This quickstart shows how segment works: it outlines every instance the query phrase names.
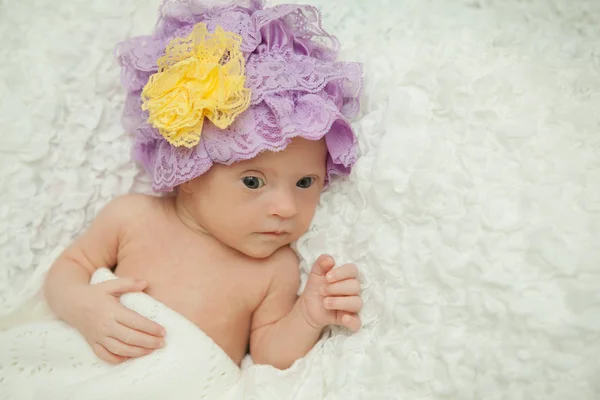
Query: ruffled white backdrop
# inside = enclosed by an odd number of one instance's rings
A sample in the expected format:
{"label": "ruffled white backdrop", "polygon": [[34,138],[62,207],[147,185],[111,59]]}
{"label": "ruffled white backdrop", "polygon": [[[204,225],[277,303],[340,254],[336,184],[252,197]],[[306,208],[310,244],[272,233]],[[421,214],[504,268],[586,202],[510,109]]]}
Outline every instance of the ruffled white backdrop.
{"label": "ruffled white backdrop", "polygon": [[[341,262],[357,262],[365,280],[365,329],[353,337],[340,330],[322,346],[331,361],[325,382],[329,393],[345,399],[600,399],[600,117],[600,3],[596,1],[494,0],[309,0],[323,10],[326,28],[341,38],[344,59],[365,63],[366,87],[362,117],[356,124],[363,156],[349,180],[335,182],[323,199],[312,229],[296,246],[309,264],[321,252],[331,253]],[[121,93],[118,68],[112,55],[114,45],[127,36],[149,32],[155,20],[158,0],[63,0],[0,0],[0,130],[0,312],[8,315],[40,285],[31,275],[46,270],[56,253],[73,239],[108,200],[126,191],[150,191],[147,180],[130,158],[131,141],[120,126]]]}

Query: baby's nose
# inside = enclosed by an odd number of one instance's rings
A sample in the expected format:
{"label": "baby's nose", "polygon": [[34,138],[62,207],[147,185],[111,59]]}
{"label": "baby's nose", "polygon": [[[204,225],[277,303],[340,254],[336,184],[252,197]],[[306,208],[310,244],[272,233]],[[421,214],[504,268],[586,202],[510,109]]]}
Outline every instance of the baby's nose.
{"label": "baby's nose", "polygon": [[297,201],[294,195],[288,190],[279,190],[276,195],[273,199],[271,207],[271,214],[278,216],[285,219],[290,218],[297,214],[298,210]]}

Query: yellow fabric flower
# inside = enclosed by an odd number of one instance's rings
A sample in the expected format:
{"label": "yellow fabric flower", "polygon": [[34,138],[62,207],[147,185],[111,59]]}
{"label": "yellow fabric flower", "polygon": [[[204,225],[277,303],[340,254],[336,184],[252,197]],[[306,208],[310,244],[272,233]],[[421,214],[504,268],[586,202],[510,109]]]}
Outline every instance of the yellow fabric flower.
{"label": "yellow fabric flower", "polygon": [[187,37],[174,39],[167,47],[165,54],[158,61],[159,71],[151,76],[142,93],[142,109],[147,110],[149,114],[148,122],[158,129],[168,142],[175,146],[193,147],[199,142],[205,117],[218,127],[225,130],[238,115],[249,107],[251,94],[250,89],[244,87],[245,81],[245,60],[240,49],[242,39],[239,35],[225,31],[218,26],[213,34],[209,33],[205,24],[199,22]]}

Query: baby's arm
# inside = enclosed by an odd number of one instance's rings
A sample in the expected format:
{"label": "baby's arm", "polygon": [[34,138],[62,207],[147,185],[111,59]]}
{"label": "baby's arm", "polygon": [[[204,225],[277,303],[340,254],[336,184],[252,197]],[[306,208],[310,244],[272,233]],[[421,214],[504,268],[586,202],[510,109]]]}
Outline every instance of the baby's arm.
{"label": "baby's arm", "polygon": [[115,199],[102,210],[92,223],[88,230],[66,249],[54,263],[48,273],[45,284],[45,295],[49,305],[56,315],[80,331],[98,356],[105,361],[116,363],[135,357],[147,354],[160,345],[163,329],[157,324],[122,306],[117,299],[120,295],[127,292],[142,291],[147,283],[126,278],[109,281],[94,285],[89,285],[91,276],[97,268],[115,266],[117,262],[117,254],[122,236],[122,227],[144,208],[142,203],[148,200],[140,195],[127,195]]}
{"label": "baby's arm", "polygon": [[357,314],[363,306],[360,296],[360,285],[357,279],[358,272],[355,266],[350,264],[342,266],[331,272],[335,262],[328,256],[322,256],[317,260],[310,273],[305,290],[299,298],[296,294],[299,282],[299,271],[297,257],[291,249],[286,247],[278,251],[273,259],[274,275],[267,295],[254,314],[250,342],[250,349],[254,362],[261,364],[270,364],[281,369],[288,368],[296,360],[304,356],[315,344],[325,326],[333,324],[342,325],[354,331],[360,329],[361,323]]}
{"label": "baby's arm", "polygon": [[297,255],[290,248],[286,247],[278,251],[269,262],[273,262],[274,274],[267,295],[253,315],[252,328],[250,340],[250,352],[254,362],[258,364],[269,364],[280,369],[286,369],[297,359],[303,357],[312,348],[319,338],[322,328],[310,326],[303,317],[299,308],[297,292],[299,285],[299,271]]}

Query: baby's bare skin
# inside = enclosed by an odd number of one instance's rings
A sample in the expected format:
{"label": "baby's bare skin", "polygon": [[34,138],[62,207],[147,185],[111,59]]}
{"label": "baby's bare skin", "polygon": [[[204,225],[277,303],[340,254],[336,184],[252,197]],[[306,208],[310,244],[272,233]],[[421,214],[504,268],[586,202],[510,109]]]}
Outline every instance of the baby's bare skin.
{"label": "baby's bare skin", "polygon": [[115,271],[116,276],[143,279],[148,283],[145,292],[193,322],[217,343],[237,364],[242,360],[247,348],[252,314],[264,297],[272,277],[271,264],[247,257],[221,244],[213,238],[193,232],[179,220],[174,209],[174,198],[148,198],[146,207],[123,233],[123,241],[118,254],[118,265]]}
{"label": "baby's bare skin", "polygon": [[[166,198],[130,194],[111,201],[99,214],[85,233],[63,252],[48,273],[45,292],[48,303],[56,314],[80,331],[97,355],[105,361],[117,363],[148,354],[163,345],[164,328],[121,305],[117,299],[124,293],[144,291],[193,322],[214,340],[238,365],[248,348],[255,363],[285,368],[307,353],[317,340],[323,327],[332,324],[343,325],[356,332],[361,325],[358,313],[362,306],[357,266],[348,264],[333,270],[334,262],[330,256],[322,256],[315,262],[302,295],[298,297],[299,276],[298,259],[289,246],[308,230],[324,184],[326,152],[325,142],[296,139],[282,152],[265,152],[252,159],[230,165],[214,165],[204,174],[178,186],[175,196]],[[100,267],[114,267],[119,279],[92,285],[88,284],[93,273]]]}

